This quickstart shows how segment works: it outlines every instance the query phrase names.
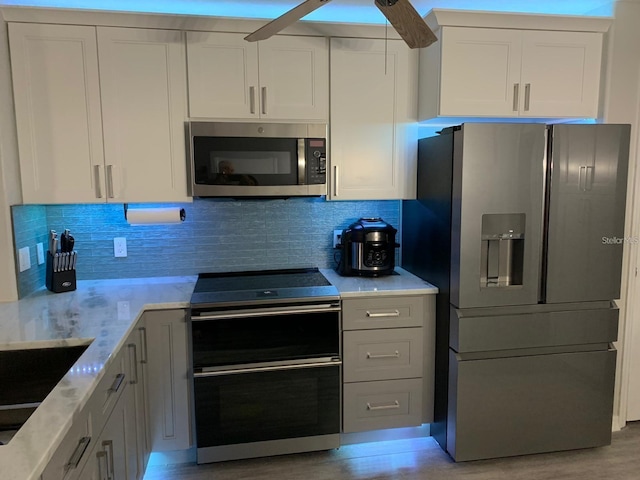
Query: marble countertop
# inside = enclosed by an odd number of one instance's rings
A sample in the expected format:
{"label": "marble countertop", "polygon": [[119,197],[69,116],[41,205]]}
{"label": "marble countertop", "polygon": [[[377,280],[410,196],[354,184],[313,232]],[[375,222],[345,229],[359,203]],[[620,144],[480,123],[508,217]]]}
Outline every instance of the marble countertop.
{"label": "marble countertop", "polygon": [[359,276],[347,277],[340,276],[334,269],[320,269],[324,276],[339,290],[341,298],[348,298],[370,296],[374,295],[378,296],[382,295],[386,296],[397,295],[413,295],[434,294],[438,293],[438,288],[399,267],[395,267],[395,275],[391,275],[378,277],[361,277]]}
{"label": "marble countertop", "polygon": [[[52,293],[44,288],[19,301],[0,304],[0,350],[11,350],[80,345],[89,345],[79,359],[7,445],[0,445],[0,480],[37,480],[72,424],[75,415],[86,404],[113,358],[113,353],[119,349],[144,311],[155,309],[188,308],[197,276],[111,280],[79,281],[75,291],[57,294]],[[374,278],[340,276],[332,269],[320,269],[326,278],[337,287],[342,298],[377,295],[437,294],[437,288],[400,268],[396,268],[397,275]]]}
{"label": "marble countertop", "polygon": [[74,414],[84,407],[112,359],[112,353],[118,350],[144,310],[157,309],[187,308],[196,281],[194,277],[168,277],[119,280],[79,281],[76,291],[56,294],[43,289],[17,302],[0,303],[0,350],[39,348],[83,344],[90,344],[74,366],[51,392],[7,445],[0,446],[0,479],[5,480],[37,480],[73,422]]}

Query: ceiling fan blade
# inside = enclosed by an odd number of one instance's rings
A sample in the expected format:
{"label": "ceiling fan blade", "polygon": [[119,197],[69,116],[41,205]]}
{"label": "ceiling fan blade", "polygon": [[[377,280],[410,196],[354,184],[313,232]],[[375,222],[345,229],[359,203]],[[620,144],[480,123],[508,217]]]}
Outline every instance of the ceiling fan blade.
{"label": "ceiling fan blade", "polygon": [[331,0],[307,0],[295,7],[279,17],[273,20],[247,36],[244,39],[250,42],[264,40],[276,34],[288,26],[330,1]]}
{"label": "ceiling fan blade", "polygon": [[411,48],[421,48],[426,47],[437,41],[437,38],[408,0],[374,0],[376,5],[394,28],[407,44]]}

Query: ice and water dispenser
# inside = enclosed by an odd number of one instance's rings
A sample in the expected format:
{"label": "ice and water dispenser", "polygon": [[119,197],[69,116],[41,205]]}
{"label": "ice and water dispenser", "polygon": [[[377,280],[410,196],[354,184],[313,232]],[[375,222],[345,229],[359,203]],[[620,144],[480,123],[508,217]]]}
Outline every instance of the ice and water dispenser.
{"label": "ice and water dispenser", "polygon": [[504,287],[522,285],[523,280],[525,229],[525,214],[483,214],[482,218],[481,253],[481,287]]}

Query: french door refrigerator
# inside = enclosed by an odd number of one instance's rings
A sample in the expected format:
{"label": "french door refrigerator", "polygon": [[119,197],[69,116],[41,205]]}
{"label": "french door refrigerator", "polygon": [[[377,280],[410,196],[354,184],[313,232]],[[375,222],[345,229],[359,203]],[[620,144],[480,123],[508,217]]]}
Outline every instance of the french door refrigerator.
{"label": "french door refrigerator", "polygon": [[568,125],[466,123],[419,141],[417,199],[402,202],[402,267],[439,287],[436,311],[436,376],[433,436],[455,461],[462,461],[608,445],[611,437],[616,352],[612,344],[617,338],[618,309],[614,301],[620,294],[630,125],[578,124]]}

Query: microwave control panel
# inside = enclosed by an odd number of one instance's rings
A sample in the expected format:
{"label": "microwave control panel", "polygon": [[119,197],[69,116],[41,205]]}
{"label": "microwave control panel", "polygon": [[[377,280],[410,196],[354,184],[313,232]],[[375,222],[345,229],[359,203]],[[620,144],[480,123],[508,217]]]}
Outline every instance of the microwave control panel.
{"label": "microwave control panel", "polygon": [[315,139],[306,139],[307,184],[326,184],[326,140],[324,139],[317,138]]}

